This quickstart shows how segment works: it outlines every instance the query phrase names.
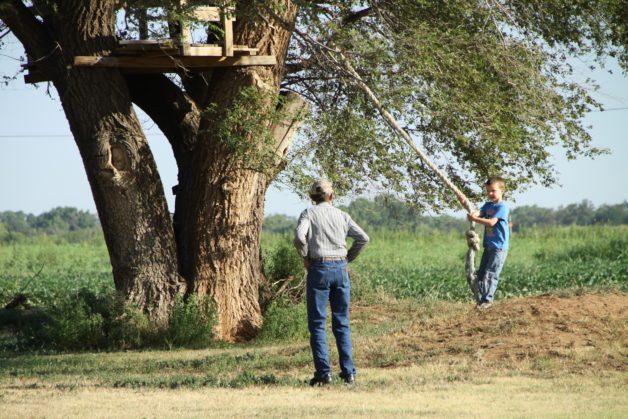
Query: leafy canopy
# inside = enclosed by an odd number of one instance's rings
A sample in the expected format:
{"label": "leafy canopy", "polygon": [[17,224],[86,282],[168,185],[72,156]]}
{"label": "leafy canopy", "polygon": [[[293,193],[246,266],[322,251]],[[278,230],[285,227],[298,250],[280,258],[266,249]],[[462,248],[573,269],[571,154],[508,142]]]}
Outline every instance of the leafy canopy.
{"label": "leafy canopy", "polygon": [[[574,83],[570,58],[581,56],[603,63],[605,57],[614,57],[625,70],[628,65],[625,2],[618,0],[339,0],[330,3],[294,0],[299,6],[296,22],[282,21],[279,15],[289,0],[217,1],[212,5],[234,7],[237,22],[252,18],[267,25],[289,27],[293,32],[281,89],[295,91],[310,101],[313,110],[301,137],[289,155],[289,163],[278,180],[302,193],[313,177],[325,176],[333,180],[339,193],[389,193],[426,207],[435,208],[455,204],[453,197],[385,123],[340,64],[337,52],[341,50],[387,108],[445,173],[471,198],[479,198],[479,185],[487,176],[500,175],[508,179],[510,191],[534,183],[549,185],[556,182],[556,172],[550,160],[549,148],[559,144],[570,159],[580,156],[593,157],[605,151],[594,148],[581,120],[588,110],[601,108],[589,94],[592,85]],[[184,8],[176,0],[130,0],[120,4],[124,6],[116,23],[119,38],[135,38],[140,30],[140,15],[164,18],[160,21],[149,20],[149,36],[164,37],[170,29],[166,16],[193,20],[190,7],[209,3],[190,0]],[[192,22],[195,42],[218,43],[223,35],[219,27]],[[239,127],[256,130],[273,119],[266,116]],[[238,151],[243,143],[227,133],[221,137]],[[0,21],[0,46],[9,29]],[[203,115],[215,119],[220,110],[210,108]],[[243,132],[241,138],[251,138],[252,132]],[[257,162],[273,161],[260,155]],[[54,5],[54,1],[36,3]],[[262,134],[260,142],[269,141]],[[185,83],[177,83],[185,91]]]}
{"label": "leafy canopy", "polygon": [[386,107],[452,180],[475,199],[474,186],[492,174],[509,178],[508,188],[512,190],[533,182],[548,185],[556,182],[556,172],[549,158],[549,146],[562,145],[568,157],[595,156],[605,151],[591,146],[591,138],[580,121],[588,110],[601,108],[589,95],[589,87],[573,82],[569,57],[592,54],[601,60],[606,55],[615,56],[625,69],[627,64],[625,25],[621,25],[622,13],[619,1],[538,1],[456,0],[444,2],[433,0],[381,0],[377,1],[342,1],[326,4],[303,2],[288,60],[288,72],[283,87],[299,92],[314,104],[314,111],[307,127],[305,138],[293,149],[290,170],[284,172],[283,180],[304,187],[311,177],[322,173],[331,178],[341,191],[364,193],[377,189],[432,208],[453,203],[454,198],[383,122],[340,65],[336,51],[342,51]]}

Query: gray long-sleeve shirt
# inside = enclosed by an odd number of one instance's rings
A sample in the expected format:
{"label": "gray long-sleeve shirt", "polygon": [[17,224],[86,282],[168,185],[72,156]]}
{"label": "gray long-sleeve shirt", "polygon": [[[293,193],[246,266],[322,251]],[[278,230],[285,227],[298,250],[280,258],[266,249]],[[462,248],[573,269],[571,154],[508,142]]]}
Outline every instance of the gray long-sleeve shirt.
{"label": "gray long-sleeve shirt", "polygon": [[[324,202],[301,212],[295,234],[294,245],[303,258],[346,257],[350,263],[356,258],[369,241],[369,237],[352,219],[349,214],[334,207],[328,202]],[[353,238],[354,240],[349,250],[346,249],[346,236]]]}

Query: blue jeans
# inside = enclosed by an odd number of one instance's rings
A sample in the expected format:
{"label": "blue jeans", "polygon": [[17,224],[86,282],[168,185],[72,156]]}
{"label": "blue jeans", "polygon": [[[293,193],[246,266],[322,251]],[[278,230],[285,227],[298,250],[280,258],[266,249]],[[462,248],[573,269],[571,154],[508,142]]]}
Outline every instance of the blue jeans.
{"label": "blue jeans", "polygon": [[479,304],[493,301],[499,280],[499,276],[507,256],[507,250],[485,247],[482,256],[479,268],[477,272],[477,277],[479,292],[479,300],[476,302]]}
{"label": "blue jeans", "polygon": [[350,282],[348,273],[346,260],[311,262],[308,267],[307,284],[307,300],[308,326],[310,333],[310,341],[314,362],[316,378],[322,378],[331,374],[326,335],[326,309],[328,300],[331,306],[332,320],[332,330],[336,340],[342,377],[356,373],[352,357],[352,346],[349,323]]}

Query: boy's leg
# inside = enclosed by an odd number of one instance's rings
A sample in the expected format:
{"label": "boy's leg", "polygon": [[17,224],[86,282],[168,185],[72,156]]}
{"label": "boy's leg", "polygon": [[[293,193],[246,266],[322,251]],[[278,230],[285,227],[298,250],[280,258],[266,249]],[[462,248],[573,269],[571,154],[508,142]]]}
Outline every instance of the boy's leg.
{"label": "boy's leg", "polygon": [[352,344],[349,321],[350,287],[350,282],[347,270],[347,265],[345,261],[337,264],[333,281],[330,286],[330,302],[332,314],[332,328],[336,341],[338,351],[341,370],[340,376],[345,378],[356,373],[352,356]]}
{"label": "boy's leg", "polygon": [[493,301],[499,280],[499,276],[503,267],[507,254],[507,250],[504,250],[492,248],[486,248],[484,252],[489,254],[487,260],[483,283],[482,302],[492,303]]}
{"label": "boy's leg", "polygon": [[478,298],[476,302],[478,305],[484,302],[484,298],[486,294],[486,273],[487,267],[490,257],[489,248],[484,248],[481,259],[476,278],[477,278],[478,294]]}
{"label": "boy's leg", "polygon": [[325,265],[325,262],[312,262],[308,269],[306,295],[308,319],[308,328],[310,332],[310,342],[315,368],[315,378],[321,379],[331,374],[331,366],[329,362],[328,351],[325,328],[326,318],[326,309],[329,298],[329,271]]}

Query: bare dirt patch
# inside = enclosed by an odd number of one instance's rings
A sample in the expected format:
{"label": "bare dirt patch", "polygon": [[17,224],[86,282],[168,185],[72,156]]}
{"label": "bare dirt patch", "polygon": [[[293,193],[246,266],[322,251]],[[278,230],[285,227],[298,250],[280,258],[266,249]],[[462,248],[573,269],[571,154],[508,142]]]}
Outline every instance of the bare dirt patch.
{"label": "bare dirt patch", "polygon": [[[503,301],[484,311],[479,311],[472,305],[441,304],[423,312],[418,311],[414,319],[403,321],[408,315],[408,310],[393,305],[361,307],[356,310],[358,321],[362,310],[376,310],[374,315],[382,324],[399,325],[392,333],[366,340],[367,346],[387,347],[387,354],[401,353],[405,356],[378,366],[393,367],[422,360],[446,357],[466,357],[485,362],[512,362],[536,360],[558,360],[562,368],[575,367],[622,371],[628,371],[628,293],[610,293],[561,296],[548,294]],[[383,358],[382,354],[369,354],[367,349],[365,355],[375,363],[378,357]]]}

